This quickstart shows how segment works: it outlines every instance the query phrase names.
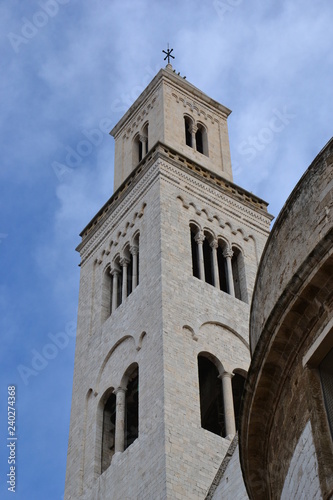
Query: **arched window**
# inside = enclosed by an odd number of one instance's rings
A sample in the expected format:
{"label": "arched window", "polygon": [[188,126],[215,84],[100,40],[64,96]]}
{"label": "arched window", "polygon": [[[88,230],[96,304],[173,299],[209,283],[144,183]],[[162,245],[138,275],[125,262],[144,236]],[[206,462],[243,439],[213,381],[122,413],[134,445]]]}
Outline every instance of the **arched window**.
{"label": "arched window", "polygon": [[116,397],[114,393],[111,393],[106,402],[104,406],[103,415],[102,439],[101,456],[101,474],[110,466],[112,458],[115,452],[115,435],[116,413]]}
{"label": "arched window", "polygon": [[139,377],[138,366],[139,365],[135,364],[128,375],[128,380],[126,393],[125,420],[125,442],[124,449],[128,448],[138,437],[139,433]]}
{"label": "arched window", "polygon": [[219,277],[220,289],[225,292],[229,294],[228,281],[228,272],[226,259],[224,255],[224,253],[226,246],[225,242],[222,240],[218,240],[217,257],[218,267]]}
{"label": "arched window", "polygon": [[233,254],[231,264],[232,262],[232,271],[235,294],[235,297],[244,302],[247,302],[247,291],[245,274],[245,270],[244,261],[242,253],[238,248],[233,246],[232,248]]}
{"label": "arched window", "polygon": [[200,279],[199,254],[198,249],[198,244],[195,238],[199,231],[198,227],[193,224],[190,225],[191,244],[192,262],[192,266],[193,276]]}
{"label": "arched window", "polygon": [[200,396],[201,427],[220,436],[225,437],[226,435],[225,420],[224,405],[223,400],[222,385],[218,370],[214,363],[204,355],[198,354],[198,361],[199,388]]}
{"label": "arched window", "polygon": [[133,164],[134,166],[138,164],[148,152],[148,122],[143,128],[141,133],[137,133],[134,137],[133,142]]}
{"label": "arched window", "polygon": [[200,153],[205,155],[208,156],[208,141],[206,128],[201,124],[198,124],[197,127],[196,136],[195,134],[196,140],[196,150]]}
{"label": "arched window", "polygon": [[205,231],[204,236],[205,234],[205,238],[203,242],[203,254],[204,260],[205,280],[206,282],[212,285],[214,285],[214,273],[213,254],[213,250],[211,246],[211,241],[212,243],[213,238],[209,233]]}
{"label": "arched window", "polygon": [[233,399],[235,419],[236,431],[238,431],[239,425],[240,410],[241,404],[242,395],[244,390],[245,381],[246,379],[241,373],[235,372],[232,378],[232,387]]}
{"label": "arched window", "polygon": [[193,122],[189,117],[185,116],[184,118],[185,130],[185,142],[187,146],[193,147],[192,140],[192,130]]}

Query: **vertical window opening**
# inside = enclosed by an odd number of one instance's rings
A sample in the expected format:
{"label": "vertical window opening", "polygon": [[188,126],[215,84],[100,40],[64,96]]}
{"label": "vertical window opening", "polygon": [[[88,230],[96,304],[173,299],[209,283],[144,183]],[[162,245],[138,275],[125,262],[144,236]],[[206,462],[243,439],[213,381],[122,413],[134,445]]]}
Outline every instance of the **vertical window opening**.
{"label": "vertical window opening", "polygon": [[139,139],[138,145],[139,153],[139,162],[141,161],[143,157],[143,152],[142,143]]}
{"label": "vertical window opening", "polygon": [[192,141],[191,124],[192,126],[191,120],[187,117],[185,117],[185,133],[186,145],[192,147]]}
{"label": "vertical window opening", "polygon": [[208,358],[198,355],[198,362],[199,384],[200,397],[201,427],[222,437],[226,437],[224,407],[223,400],[222,385],[221,381],[218,377],[219,373],[215,365]]}
{"label": "vertical window opening", "polygon": [[240,282],[239,261],[240,252],[238,248],[233,247],[232,249],[233,253],[232,259],[231,264],[232,262],[232,269],[233,279],[234,283],[235,297],[241,300],[242,298],[241,293]]}
{"label": "vertical window opening", "polygon": [[323,393],[326,412],[331,433],[333,439],[333,349],[331,349],[319,365],[319,371]]}
{"label": "vertical window opening", "polygon": [[203,154],[203,142],[202,129],[200,128],[199,127],[196,133],[196,148],[199,153]]}
{"label": "vertical window opening", "polygon": [[131,375],[128,382],[127,387],[126,395],[125,434],[125,449],[129,447],[138,437],[139,433],[139,379],[138,366],[135,370]]}
{"label": "vertical window opening", "polygon": [[108,399],[104,407],[103,416],[102,444],[101,461],[101,471],[102,473],[110,466],[112,458],[114,454],[115,450],[115,428],[116,406],[116,397],[113,392]]}
{"label": "vertical window opening", "polygon": [[133,255],[131,254],[129,254],[129,263],[127,269],[127,296],[131,294],[132,293],[133,277]]}
{"label": "vertical window opening", "polygon": [[234,282],[235,297],[240,300],[247,302],[247,290],[245,272],[244,260],[242,252],[236,247],[232,247],[233,255],[231,263],[232,264],[233,284]]}
{"label": "vertical window opening", "polygon": [[238,431],[239,426],[239,422],[241,402],[243,391],[244,391],[245,379],[241,374],[237,373],[236,372],[232,378],[232,387],[233,399],[235,419],[236,431]]}
{"label": "vertical window opening", "polygon": [[205,277],[205,281],[210,284],[214,286],[214,279],[213,260],[212,247],[211,247],[206,235],[206,237],[203,243],[203,253],[204,261]]}
{"label": "vertical window opening", "polygon": [[199,263],[198,243],[195,241],[195,237],[197,232],[197,228],[191,227],[190,230],[191,238],[191,242],[192,262],[192,268],[193,274],[196,278],[200,278]]}
{"label": "vertical window opening", "polygon": [[223,254],[223,248],[219,245],[217,249],[217,254],[218,268],[220,285],[220,289],[225,292],[229,293],[228,287],[227,270],[227,263],[225,258]]}

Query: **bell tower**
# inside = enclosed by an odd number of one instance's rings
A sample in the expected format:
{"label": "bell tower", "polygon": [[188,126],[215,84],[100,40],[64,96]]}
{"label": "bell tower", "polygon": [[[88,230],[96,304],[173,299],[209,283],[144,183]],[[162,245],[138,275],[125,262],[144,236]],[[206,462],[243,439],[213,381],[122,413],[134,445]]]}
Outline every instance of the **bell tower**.
{"label": "bell tower", "polygon": [[271,219],[265,202],[233,183],[227,127],[228,109],[206,95],[168,66],[162,68],[110,133],[115,138],[114,193],[81,233],[82,240],[77,249],[82,257],[73,392],[67,466],[65,499],[204,499],[237,429],[241,394],[250,359],[248,326],[249,306],[260,256],[267,238]]}

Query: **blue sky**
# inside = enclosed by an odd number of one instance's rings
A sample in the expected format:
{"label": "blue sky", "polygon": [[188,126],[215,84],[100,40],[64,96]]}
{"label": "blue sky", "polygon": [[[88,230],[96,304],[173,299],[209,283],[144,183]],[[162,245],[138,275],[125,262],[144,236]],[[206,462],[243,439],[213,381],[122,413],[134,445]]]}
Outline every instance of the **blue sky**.
{"label": "blue sky", "polygon": [[176,57],[172,65],[193,84],[233,111],[229,119],[229,134],[235,182],[269,202],[269,211],[276,216],[299,178],[332,134],[333,33],[332,29],[333,5],[329,0],[285,0],[264,2],[260,0],[179,1],[121,0],[90,2],[74,0],[11,1],[0,3],[1,45],[1,200],[0,251],[2,267],[0,290],[1,315],[0,456],[0,498],[8,498],[6,475],[9,471],[7,440],[7,386],[15,383],[17,390],[17,499],[59,500],[63,497],[71,399],[79,277],[79,256],[74,249],[80,241],[79,233],[112,193],[114,143],[108,132],[164,64],[162,50],[170,43]]}

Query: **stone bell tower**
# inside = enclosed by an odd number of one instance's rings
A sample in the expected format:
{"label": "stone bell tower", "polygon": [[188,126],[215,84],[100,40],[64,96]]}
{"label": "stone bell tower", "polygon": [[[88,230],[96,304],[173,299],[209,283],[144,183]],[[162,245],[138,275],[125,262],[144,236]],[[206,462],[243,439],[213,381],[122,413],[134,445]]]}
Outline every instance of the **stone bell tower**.
{"label": "stone bell tower", "polygon": [[115,140],[115,192],[81,233],[82,240],[78,247],[81,257],[81,270],[75,365],[66,482],[65,499],[204,499],[237,429],[241,393],[250,358],[248,340],[249,306],[258,264],[268,234],[270,221],[266,203],[233,183],[227,125],[229,110],[190,84],[168,64],[155,77],[111,132]]}

